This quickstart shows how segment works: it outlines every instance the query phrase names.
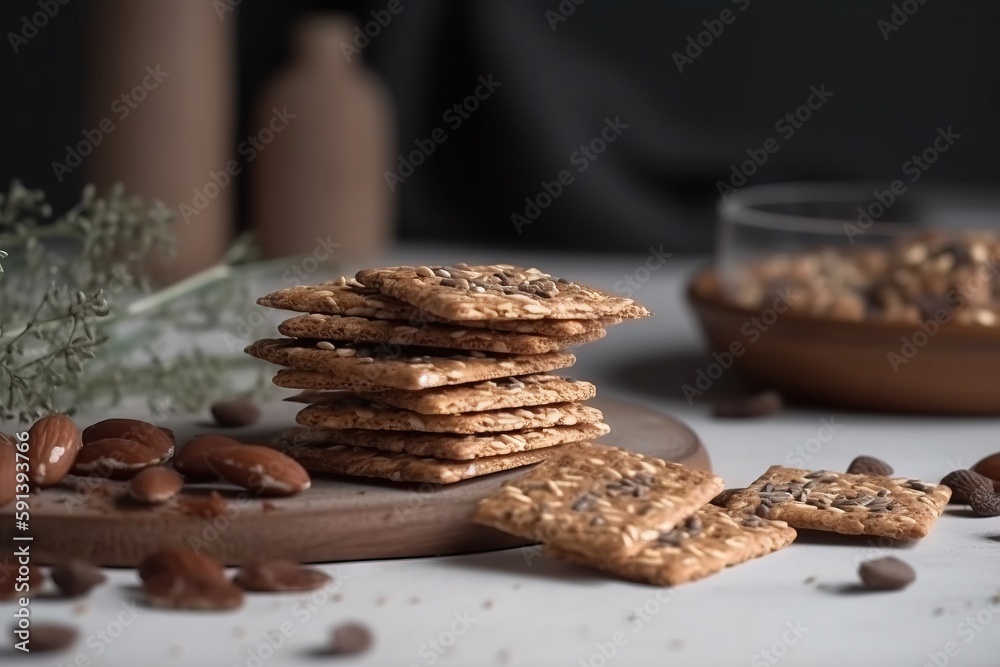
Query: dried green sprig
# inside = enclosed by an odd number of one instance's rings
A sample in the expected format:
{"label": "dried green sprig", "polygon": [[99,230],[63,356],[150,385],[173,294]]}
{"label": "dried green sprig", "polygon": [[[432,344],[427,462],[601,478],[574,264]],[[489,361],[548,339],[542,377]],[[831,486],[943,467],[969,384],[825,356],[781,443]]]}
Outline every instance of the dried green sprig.
{"label": "dried green sprig", "polygon": [[102,402],[113,406],[126,396],[146,396],[151,408],[166,405],[194,411],[219,396],[232,394],[233,368],[247,365],[244,359],[210,355],[197,347],[167,357],[159,354],[157,342],[167,330],[205,331],[225,321],[233,309],[250,301],[241,280],[236,280],[231,265],[251,257],[251,245],[243,240],[225,257],[227,262],[163,290],[151,294],[145,268],[155,257],[168,258],[174,251],[173,213],[158,201],[150,205],[116,186],[103,198],[90,186],[84,189],[81,202],[57,220],[46,223],[52,212],[41,191],[27,189],[15,180],[6,196],[0,193],[0,243],[5,249],[0,258],[10,258],[6,274],[0,270],[0,418],[27,421],[54,410],[72,412],[76,407]]}

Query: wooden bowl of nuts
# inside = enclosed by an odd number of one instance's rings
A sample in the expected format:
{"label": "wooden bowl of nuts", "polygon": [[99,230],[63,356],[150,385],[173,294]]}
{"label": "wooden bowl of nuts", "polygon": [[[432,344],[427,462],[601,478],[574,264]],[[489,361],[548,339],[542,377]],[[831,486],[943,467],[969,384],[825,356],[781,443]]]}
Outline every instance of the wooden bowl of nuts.
{"label": "wooden bowl of nuts", "polygon": [[[856,408],[915,413],[962,414],[1000,414],[1000,233],[986,230],[954,230],[939,226],[933,231],[918,231],[915,225],[884,224],[891,232],[864,244],[817,243],[813,246],[733,258],[733,250],[721,248],[719,265],[698,273],[689,286],[688,298],[715,353],[716,375],[731,366],[765,385],[802,398]],[[735,233],[724,231],[734,213],[723,207],[723,238],[732,242]]]}

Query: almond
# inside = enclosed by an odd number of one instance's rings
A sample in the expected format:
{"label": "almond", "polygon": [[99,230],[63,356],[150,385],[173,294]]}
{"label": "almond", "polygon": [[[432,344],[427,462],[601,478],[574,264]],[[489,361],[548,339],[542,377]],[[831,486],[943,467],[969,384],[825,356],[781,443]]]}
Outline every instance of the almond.
{"label": "almond", "polygon": [[210,466],[223,478],[239,486],[267,496],[283,496],[297,494],[309,488],[311,484],[310,476],[299,463],[282,453],[264,446],[244,445],[236,448],[217,449],[208,452],[207,458]]}
{"label": "almond", "polygon": [[231,400],[229,401],[221,401],[214,404],[210,408],[213,416],[219,425],[225,427],[241,427],[251,425],[259,420],[261,413],[257,405],[247,400]]}
{"label": "almond", "polygon": [[243,443],[229,437],[218,435],[202,435],[194,438],[180,448],[172,461],[175,469],[179,472],[189,481],[195,482],[216,480],[219,476],[209,464],[206,457],[208,452],[213,450],[243,446]]}
{"label": "almond", "polygon": [[180,475],[173,470],[161,467],[150,467],[142,470],[129,481],[128,488],[129,495],[138,502],[146,504],[156,504],[165,502],[172,498],[183,488],[184,482]]}
{"label": "almond", "polygon": [[67,415],[57,414],[39,419],[29,430],[28,450],[29,478],[34,485],[41,488],[51,487],[63,479],[70,471],[82,445],[81,434],[74,422]]}
{"label": "almond", "polygon": [[212,582],[221,583],[227,581],[225,573],[220,562],[210,555],[188,548],[166,548],[152,554],[141,561],[138,567],[138,574],[144,583],[158,575],[171,574],[179,575],[191,579],[199,579]]}
{"label": "almond", "polygon": [[943,478],[940,483],[945,486],[949,487],[952,491],[951,501],[958,503],[968,503],[973,492],[979,488],[983,488],[988,491],[993,491],[993,484],[990,479],[976,472],[969,470],[957,470],[950,473]]}
{"label": "almond", "polygon": [[71,598],[83,597],[95,587],[106,582],[106,577],[99,568],[83,561],[75,560],[64,564],[53,566],[50,571],[50,577],[64,596]]}
{"label": "almond", "polygon": [[330,653],[334,655],[343,656],[360,654],[369,650],[373,644],[373,637],[371,631],[365,626],[359,623],[352,622],[339,625],[332,629],[330,637]]}
{"label": "almond", "polygon": [[75,643],[80,633],[75,627],[61,623],[47,622],[33,622],[31,626],[30,645],[30,651],[40,653],[47,653],[63,651]]}
{"label": "almond", "polygon": [[205,611],[210,610],[222,611],[235,609],[241,607],[244,601],[244,593],[239,587],[227,581],[215,582],[202,579],[193,579],[175,574],[158,574],[146,581],[143,587],[149,604],[154,607],[170,609]]}
{"label": "almond", "polygon": [[1000,492],[1000,453],[996,453],[985,458],[973,466],[972,470],[992,480],[995,491]]}
{"label": "almond", "polygon": [[0,440],[0,508],[15,499],[16,493],[16,446],[11,442]]}
{"label": "almond", "polygon": [[15,445],[16,441],[13,437],[6,434],[7,433],[0,432],[0,445],[7,444]]}
{"label": "almond", "polygon": [[862,455],[855,458],[848,467],[846,472],[850,474],[859,474],[881,476],[891,476],[895,470],[887,463],[875,457]]}
{"label": "almond", "polygon": [[83,431],[82,440],[85,445],[97,441],[111,438],[131,440],[147,447],[160,455],[162,461],[172,456],[174,451],[174,445],[172,434],[168,435],[161,429],[150,423],[144,421],[131,419],[107,419],[90,426]]}
{"label": "almond", "polygon": [[72,469],[73,474],[117,479],[129,479],[143,469],[158,464],[161,456],[155,451],[134,441],[118,438],[107,438],[89,443],[80,450]]}
{"label": "almond", "polygon": [[257,561],[245,564],[232,581],[246,591],[269,592],[307,591],[316,589],[321,587],[331,580],[329,576],[318,570],[305,568],[295,562],[281,559]]}
{"label": "almond", "polygon": [[984,487],[980,487],[972,491],[969,497],[969,501],[971,508],[977,515],[990,517],[1000,516],[1000,494],[996,494],[991,490]]}

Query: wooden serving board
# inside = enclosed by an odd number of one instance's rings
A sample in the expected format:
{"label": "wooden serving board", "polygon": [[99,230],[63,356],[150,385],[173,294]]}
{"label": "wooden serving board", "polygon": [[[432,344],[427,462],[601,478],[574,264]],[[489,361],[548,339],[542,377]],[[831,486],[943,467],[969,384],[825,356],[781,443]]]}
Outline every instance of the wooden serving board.
{"label": "wooden serving board", "polygon": [[[75,478],[32,498],[30,509],[33,561],[40,564],[79,558],[105,566],[134,566],[151,551],[170,546],[198,547],[231,565],[262,557],[283,557],[302,562],[326,562],[455,554],[521,546],[529,542],[470,522],[469,518],[477,501],[496,490],[503,482],[524,473],[522,468],[449,485],[404,485],[355,477],[315,476],[312,489],[298,496],[264,501],[230,486],[209,484],[190,487],[182,494],[187,498],[206,496],[215,489],[227,500],[226,513],[210,518],[195,517],[176,500],[153,508],[136,506],[123,496],[124,483]],[[607,398],[592,401],[604,414],[613,431],[601,441],[706,470],[710,469],[709,457],[693,431],[668,415],[629,403]],[[263,426],[233,432],[233,436],[248,442],[268,440],[292,423],[293,406],[282,407],[280,418],[268,413]],[[0,512],[0,543],[10,543],[14,524],[11,507]],[[207,429],[205,424],[165,424],[175,429],[179,442]]]}

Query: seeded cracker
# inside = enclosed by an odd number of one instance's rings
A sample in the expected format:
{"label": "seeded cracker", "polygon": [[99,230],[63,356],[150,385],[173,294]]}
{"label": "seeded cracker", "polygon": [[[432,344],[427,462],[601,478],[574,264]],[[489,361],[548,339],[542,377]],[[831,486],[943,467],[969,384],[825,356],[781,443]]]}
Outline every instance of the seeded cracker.
{"label": "seeded cracker", "polygon": [[462,263],[445,267],[395,267],[359,271],[356,277],[359,282],[447,320],[495,320],[512,319],[537,320],[545,318],[558,319],[642,318],[650,315],[649,311],[631,299],[615,296],[532,269],[503,264],[483,266],[471,266]]}
{"label": "seeded cracker", "polygon": [[654,539],[644,544],[634,556],[618,559],[584,557],[579,553],[552,548],[546,551],[555,557],[607,571],[629,580],[663,586],[673,586],[704,578],[731,566],[772,553],[790,544],[796,538],[796,531],[783,521],[766,520],[754,515],[745,516],[735,515],[709,504],[671,530],[662,532]]}
{"label": "seeded cracker", "polygon": [[276,376],[275,385],[306,389],[356,389],[369,390],[387,387],[412,390],[444,385],[458,384],[514,375],[548,371],[572,365],[576,360],[572,354],[555,352],[533,355],[509,355],[471,351],[466,354],[454,354],[429,348],[345,346],[330,350],[296,339],[262,339],[248,346],[245,351],[250,355],[293,369],[322,372],[326,381],[311,382],[311,386],[298,386],[281,383]]}
{"label": "seeded cracker", "polygon": [[[551,375],[539,374],[517,377],[501,378],[477,383],[431,388],[419,391],[389,390],[377,392],[359,392],[360,397],[387,405],[414,411],[421,414],[452,414],[509,408],[527,407],[554,403],[583,401],[596,396],[596,388],[590,383]],[[322,404],[338,394],[334,392],[307,391],[284,400],[310,404]]]}
{"label": "seeded cracker", "polygon": [[457,322],[447,320],[419,310],[410,305],[372,289],[363,287],[355,280],[342,278],[336,281],[312,286],[296,286],[276,291],[258,299],[257,303],[267,307],[302,312],[330,315],[351,316],[401,321],[410,323],[441,322],[464,327],[487,328],[531,334],[553,336],[575,336],[621,322],[621,318],[584,319],[576,320],[485,321]]}
{"label": "seeded cracker", "polygon": [[703,506],[724,488],[722,480],[711,474],[617,448],[588,443],[563,446],[535,470],[507,484],[494,495],[481,501],[473,518],[476,522],[556,547],[561,551],[589,558],[619,558],[631,555],[642,549],[644,543],[671,529]]}
{"label": "seeded cracker", "polygon": [[296,421],[304,426],[321,429],[368,429],[467,434],[513,431],[526,428],[539,428],[600,422],[604,416],[596,408],[574,403],[565,403],[508,410],[498,410],[451,415],[423,415],[407,410],[382,405],[346,394],[328,400],[325,404],[308,406],[298,413]]}
{"label": "seeded cracker", "polygon": [[326,431],[302,428],[293,429],[285,432],[277,442],[284,444],[323,447],[334,445],[341,445],[460,461],[465,460],[546,448],[567,443],[573,443],[600,437],[610,432],[610,427],[603,423],[530,429],[506,433],[466,435],[382,431],[351,429]]}
{"label": "seeded cracker", "polygon": [[537,463],[546,457],[545,450],[533,450],[504,455],[490,456],[465,461],[447,460],[341,446],[321,447],[276,443],[271,446],[296,460],[310,472],[349,475],[386,479],[397,482],[429,483],[448,484],[505,470]]}
{"label": "seeded cracker", "polygon": [[785,521],[795,528],[820,530],[852,535],[871,535],[899,539],[913,539],[925,537],[952,495],[949,487],[903,478],[807,470],[773,466],[750,486],[730,499],[728,509],[738,512],[754,512],[765,518]]}
{"label": "seeded cracker", "polygon": [[280,324],[278,328],[280,333],[290,337],[329,340],[336,346],[342,341],[357,343],[409,345],[506,353],[534,354],[555,351],[604,338],[606,330],[599,328],[573,336],[547,336],[458,327],[441,324],[416,323],[314,314],[294,317]]}

